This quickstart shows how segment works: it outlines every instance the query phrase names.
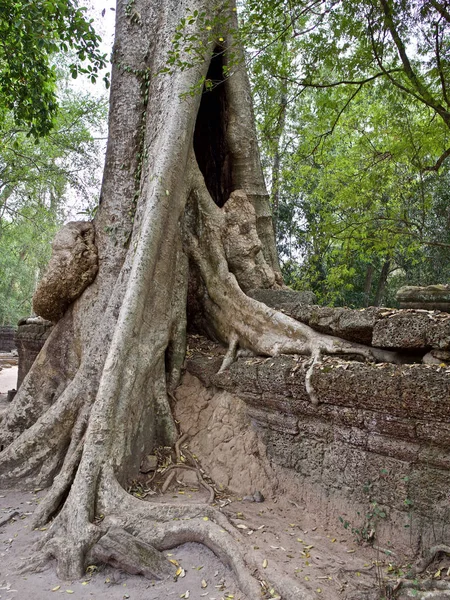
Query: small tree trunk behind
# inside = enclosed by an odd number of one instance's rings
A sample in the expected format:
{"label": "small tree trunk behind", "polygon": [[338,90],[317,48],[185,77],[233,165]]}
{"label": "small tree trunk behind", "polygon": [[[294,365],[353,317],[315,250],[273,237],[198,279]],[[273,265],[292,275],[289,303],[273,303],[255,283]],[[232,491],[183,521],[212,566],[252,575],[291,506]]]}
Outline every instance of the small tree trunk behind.
{"label": "small tree trunk behind", "polygon": [[374,304],[376,306],[380,306],[385,292],[388,277],[390,269],[390,263],[392,262],[388,259],[384,261],[381,271],[378,283]]}

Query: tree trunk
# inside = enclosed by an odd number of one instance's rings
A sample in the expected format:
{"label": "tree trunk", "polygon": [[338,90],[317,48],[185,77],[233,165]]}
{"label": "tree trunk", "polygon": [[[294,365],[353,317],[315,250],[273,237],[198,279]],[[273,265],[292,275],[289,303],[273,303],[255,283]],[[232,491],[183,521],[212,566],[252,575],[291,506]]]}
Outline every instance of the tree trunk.
{"label": "tree trunk", "polygon": [[273,213],[273,224],[275,233],[275,237],[277,233],[279,214],[280,181],[281,161],[281,142],[285,127],[287,107],[287,95],[285,82],[283,82],[280,95],[279,108],[279,112],[273,141],[274,153],[272,165],[271,198],[271,202]]}
{"label": "tree trunk", "polygon": [[372,285],[374,270],[373,264],[371,263],[367,265],[365,281],[364,285],[364,289],[363,306],[368,308],[370,300],[370,296]]}
{"label": "tree trunk", "polygon": [[[244,69],[238,66],[227,80],[222,75],[223,62],[234,43],[232,33],[224,34],[224,22],[231,31],[236,22],[234,7],[224,2],[220,13],[217,0],[163,0],[130,2],[119,0],[114,48],[108,147],[99,210],[94,223],[96,252],[92,250],[90,226],[77,224],[59,235],[50,267],[64,278],[56,298],[45,277],[34,298],[44,316],[55,313],[55,302],[70,303],[52,332],[0,427],[0,481],[3,485],[28,484],[50,487],[34,516],[35,526],[57,515],[47,535],[36,564],[55,556],[59,575],[66,580],[81,576],[89,556],[105,556],[105,547],[118,539],[130,546],[129,558],[143,554],[136,538],[161,550],[189,540],[205,543],[234,568],[243,591],[252,599],[260,596],[260,585],[250,573],[251,555],[221,513],[205,505],[174,506],[144,502],[125,493],[126,483],[139,472],[141,460],[158,445],[174,444],[178,435],[166,392],[176,387],[186,348],[186,307],[189,276],[197,281],[198,302],[204,312],[210,333],[230,346],[223,368],[232,360],[239,345],[265,355],[293,352],[313,355],[316,362],[321,353],[359,353],[369,358],[377,351],[313,332],[310,328],[246,296],[247,288],[280,286],[271,217],[257,150],[249,85]],[[181,32],[194,37],[204,57],[188,69],[175,68],[173,73],[157,74],[167,68],[178,26],[187,15],[204,11],[213,26],[194,16]],[[203,78],[216,82],[211,91],[200,94],[192,92]],[[297,584],[278,583],[288,589],[285,598],[303,598]],[[73,280],[86,288],[76,300],[70,293]],[[135,536],[119,536],[117,529],[135,532]],[[192,60],[182,47],[180,59]],[[307,383],[313,402],[315,397],[309,379]],[[83,269],[88,260],[89,278]],[[98,260],[98,272],[91,267]]]}
{"label": "tree trunk", "polygon": [[376,306],[380,306],[385,292],[388,277],[391,263],[390,259],[386,259],[383,264],[381,270],[377,288],[376,293],[374,304]]}

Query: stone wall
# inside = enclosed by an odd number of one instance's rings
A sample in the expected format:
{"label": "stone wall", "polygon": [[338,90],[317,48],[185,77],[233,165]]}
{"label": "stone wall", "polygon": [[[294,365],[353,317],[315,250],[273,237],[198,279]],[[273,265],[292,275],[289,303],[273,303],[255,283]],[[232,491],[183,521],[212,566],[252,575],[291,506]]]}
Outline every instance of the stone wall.
{"label": "stone wall", "polygon": [[[299,484],[297,501],[337,522],[340,516],[357,528],[368,524],[378,528],[378,536],[386,546],[394,543],[404,553],[414,553],[420,544],[427,546],[450,540],[450,368],[421,365],[378,365],[344,361],[337,358],[327,359],[315,369],[312,382],[320,401],[318,408],[312,405],[305,388],[306,360],[293,357],[240,359],[225,372],[215,375],[222,359],[193,353],[187,364],[188,371],[199,378],[205,386],[226,390],[246,403],[248,416],[261,438],[274,465],[295,475]],[[375,504],[386,518],[366,517],[373,509]]]}
{"label": "stone wall", "polygon": [[49,335],[54,324],[39,317],[31,317],[26,319],[20,320],[15,339],[17,347],[19,360],[17,390],[19,388],[23,380],[30,369]]}
{"label": "stone wall", "polygon": [[14,327],[4,326],[0,326],[0,352],[10,352],[16,348],[16,345],[14,340],[15,336],[16,329]]}
{"label": "stone wall", "polygon": [[[342,334],[357,341],[376,342],[378,346],[400,349],[412,363],[402,365],[366,363],[335,357],[325,357],[315,366],[311,381],[320,404],[313,407],[305,386],[305,378],[309,363],[306,357],[290,356],[240,358],[219,375],[223,352],[196,340],[191,341],[187,371],[198,378],[206,388],[223,390],[245,402],[248,418],[262,442],[282,485],[283,479],[296,483],[296,502],[338,526],[340,519],[367,536],[375,528],[378,543],[408,556],[436,544],[450,542],[450,369],[448,360],[450,344],[450,314],[440,312],[381,309],[358,311],[299,305],[288,307],[285,302],[283,311],[294,313],[326,333]],[[434,364],[423,364],[422,360],[433,352],[439,357]]]}

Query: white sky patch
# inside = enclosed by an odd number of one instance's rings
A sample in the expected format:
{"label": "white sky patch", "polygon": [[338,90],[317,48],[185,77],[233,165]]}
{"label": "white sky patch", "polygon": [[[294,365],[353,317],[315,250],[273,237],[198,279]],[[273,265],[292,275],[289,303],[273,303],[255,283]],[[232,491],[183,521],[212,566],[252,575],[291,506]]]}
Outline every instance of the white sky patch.
{"label": "white sky patch", "polygon": [[[66,193],[65,222],[88,219],[90,210],[94,207],[99,198],[102,173],[107,140],[107,120],[102,128],[92,130],[92,134],[98,145],[98,152],[103,158],[100,162],[101,166],[95,165],[98,186],[92,188],[91,200],[88,207],[85,199],[80,197],[77,190],[69,188]],[[93,26],[97,34],[101,36],[100,51],[106,54],[109,62],[114,41],[115,21],[115,2],[111,1],[103,2],[96,2],[92,0],[85,0],[81,4],[87,8],[86,17],[93,20]],[[88,93],[93,97],[100,100],[109,98],[109,92],[105,87],[103,78],[111,69],[108,61],[108,68],[99,74],[97,81],[94,85],[87,76],[80,75],[77,79],[70,79],[67,83],[73,91],[81,93]]]}

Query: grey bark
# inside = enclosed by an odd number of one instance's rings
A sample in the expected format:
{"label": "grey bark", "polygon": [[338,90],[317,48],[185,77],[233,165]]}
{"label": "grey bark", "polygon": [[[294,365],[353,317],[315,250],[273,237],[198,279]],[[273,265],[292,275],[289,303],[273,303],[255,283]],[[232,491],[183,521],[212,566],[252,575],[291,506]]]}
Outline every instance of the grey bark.
{"label": "grey bark", "polygon": [[390,259],[386,259],[383,263],[379,279],[375,298],[374,303],[375,306],[380,306],[385,292],[388,277],[391,263]]}
{"label": "grey bark", "polygon": [[370,300],[370,296],[372,285],[374,269],[373,264],[369,264],[367,265],[366,274],[364,288],[364,307],[368,307],[369,305]]}

